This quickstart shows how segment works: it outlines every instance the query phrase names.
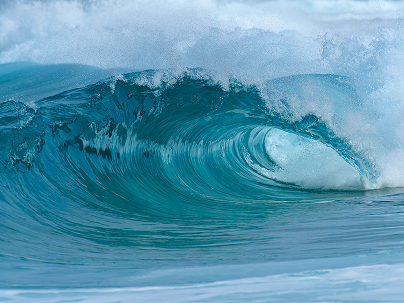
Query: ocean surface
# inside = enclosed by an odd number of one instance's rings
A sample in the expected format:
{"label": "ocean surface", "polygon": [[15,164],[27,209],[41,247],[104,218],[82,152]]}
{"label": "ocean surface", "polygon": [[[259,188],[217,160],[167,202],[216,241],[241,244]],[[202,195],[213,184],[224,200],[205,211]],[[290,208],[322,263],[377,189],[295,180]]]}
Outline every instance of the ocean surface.
{"label": "ocean surface", "polygon": [[306,1],[192,1],[156,0],[48,1],[0,1],[0,302],[379,302],[404,302],[404,36],[403,1],[310,0]]}

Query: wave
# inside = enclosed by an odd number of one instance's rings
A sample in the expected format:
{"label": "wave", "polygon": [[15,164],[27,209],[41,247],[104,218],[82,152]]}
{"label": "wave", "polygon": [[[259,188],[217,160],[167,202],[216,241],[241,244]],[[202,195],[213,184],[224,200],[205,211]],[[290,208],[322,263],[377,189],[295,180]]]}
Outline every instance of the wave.
{"label": "wave", "polygon": [[[313,0],[304,2],[294,1],[257,1],[249,3],[237,1],[201,1],[174,5],[157,1],[148,2],[108,1],[97,2],[81,1],[7,1],[2,4],[0,23],[3,33],[0,42],[0,62],[31,61],[47,65],[27,66],[24,73],[16,72],[15,77],[23,77],[13,86],[3,87],[0,101],[12,102],[6,106],[20,108],[11,127],[26,123],[37,100],[78,87],[93,84],[109,76],[130,71],[154,69],[156,74],[170,69],[173,74],[170,81],[175,81],[188,68],[199,68],[210,73],[210,85],[217,85],[224,91],[230,91],[228,79],[237,79],[247,89],[254,87],[260,108],[259,112],[267,118],[245,121],[267,129],[261,131],[269,136],[279,136],[278,148],[286,148],[287,142],[295,140],[292,134],[297,134],[302,146],[312,146],[310,138],[327,152],[330,148],[354,170],[350,173],[321,183],[317,167],[311,175],[309,166],[301,167],[295,162],[295,170],[302,169],[301,177],[292,177],[292,170],[279,170],[275,174],[268,163],[260,163],[251,158],[249,167],[259,175],[267,174],[265,178],[311,190],[356,190],[404,187],[402,147],[404,140],[400,132],[402,116],[403,39],[404,35],[399,14],[403,9],[403,1],[383,1],[378,4],[367,1],[331,1]],[[117,119],[113,111],[110,116],[103,116],[107,121],[111,119],[128,131],[137,118]],[[340,164],[333,166],[325,165],[324,175],[333,176]],[[106,122],[96,118],[94,128],[99,132]],[[25,157],[24,148],[14,152],[16,161]],[[5,144],[2,157],[7,159],[10,145]],[[242,105],[235,110],[250,111],[258,105],[254,104],[247,109]],[[7,66],[3,63],[2,71],[15,68],[15,62]],[[23,86],[29,79],[33,82],[27,85],[34,89],[29,90]],[[249,136],[239,128],[244,141]],[[122,146],[110,147],[119,153]],[[170,148],[165,141],[160,148]],[[239,148],[246,143],[233,143]],[[150,80],[148,86],[159,85]],[[303,131],[312,124],[314,129]],[[277,152],[267,149],[264,154]],[[210,126],[198,124],[202,129]],[[46,120],[45,125],[54,123]],[[91,68],[82,64],[98,67]]]}
{"label": "wave", "polygon": [[[310,97],[323,103],[334,102],[342,109],[357,102],[357,96],[346,78],[333,75],[303,75],[272,80],[266,83],[265,89],[245,85],[232,78],[225,86],[204,70],[190,69],[182,72],[151,70],[122,75],[80,88],[66,91],[37,101],[30,106],[20,101],[10,100],[0,104],[4,108],[1,128],[2,134],[2,155],[3,173],[26,171],[25,182],[40,181],[66,196],[66,190],[61,188],[68,178],[75,195],[88,194],[96,197],[114,195],[123,201],[136,201],[135,207],[148,210],[151,204],[161,210],[172,207],[172,201],[185,204],[211,201],[215,203],[251,203],[255,201],[292,200],[306,195],[308,199],[315,197],[316,192],[364,190],[376,184],[379,173],[377,165],[364,153],[356,149],[348,140],[338,136],[331,127],[332,119],[328,121],[311,109],[300,106],[299,115],[290,108],[298,97],[301,101],[307,97],[302,88],[310,84]],[[32,195],[31,191],[19,195]],[[42,200],[39,196],[32,200]]]}
{"label": "wave", "polygon": [[[400,247],[403,233],[401,212],[404,183],[403,88],[404,31],[399,13],[403,11],[403,1],[244,1],[200,0],[194,1],[58,0],[5,0],[0,6],[0,288],[18,288],[23,291],[5,290],[2,297],[48,296],[47,287],[61,289],[60,295],[71,295],[66,288],[107,291],[114,287],[123,292],[156,286],[160,296],[172,285],[192,291],[192,283],[199,283],[205,294],[214,281],[242,278],[254,287],[261,283],[257,276],[294,278],[287,273],[297,272],[331,269],[329,280],[359,265],[368,265],[380,273],[379,263],[403,263]],[[228,295],[221,288],[218,297]]]}
{"label": "wave", "polygon": [[[213,73],[202,69],[172,70],[149,70],[112,76],[82,87],[63,90],[74,83],[62,73],[78,66],[40,66],[23,63],[7,65],[11,72],[3,75],[1,86],[7,91],[17,83],[21,84],[20,95],[1,102],[0,131],[0,177],[3,240],[12,239],[16,244],[7,244],[3,254],[4,270],[11,273],[10,281],[0,281],[1,285],[10,286],[11,280],[19,284],[34,278],[41,285],[63,286],[64,281],[50,282],[46,273],[60,270],[57,266],[69,266],[79,272],[88,270],[88,266],[99,268],[100,259],[111,267],[111,275],[119,275],[119,268],[126,268],[126,262],[137,256],[137,268],[156,267],[155,261],[162,259],[158,266],[177,264],[197,264],[202,260],[213,262],[211,254],[186,261],[189,251],[204,245],[221,248],[222,241],[249,242],[250,228],[256,228],[256,223],[232,234],[230,230],[234,224],[243,226],[249,222],[265,222],[269,213],[287,211],[286,217],[308,211],[312,203],[354,197],[398,192],[402,190],[368,191],[381,186],[382,168],[371,154],[341,135],[350,117],[346,114],[361,109],[358,95],[348,78],[329,74],[296,75],[267,81],[264,86],[248,85],[234,78],[225,81]],[[43,95],[43,86],[27,85],[33,81],[26,71],[39,69],[44,77],[54,75],[49,96],[32,101],[31,97]],[[40,262],[39,273],[33,275],[24,271],[24,276],[14,272],[13,266],[20,266],[21,258],[34,265]],[[102,77],[104,72],[90,69],[92,74],[87,80]],[[272,243],[266,234],[257,240],[263,243]],[[295,258],[293,250],[277,258]],[[326,116],[332,103],[336,114]],[[315,255],[320,258],[324,252],[320,250]],[[182,254],[178,247],[188,247]],[[164,257],[158,256],[160,249],[164,252]],[[83,283],[94,286],[84,278]],[[149,257],[148,247],[154,251]]]}

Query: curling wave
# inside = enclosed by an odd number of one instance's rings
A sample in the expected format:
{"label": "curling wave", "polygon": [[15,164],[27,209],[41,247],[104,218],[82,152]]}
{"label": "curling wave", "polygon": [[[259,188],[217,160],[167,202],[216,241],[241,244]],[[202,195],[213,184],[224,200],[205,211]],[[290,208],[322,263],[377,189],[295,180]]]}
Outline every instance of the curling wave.
{"label": "curling wave", "polygon": [[[374,163],[336,134],[324,119],[309,110],[296,116],[290,107],[293,99],[306,97],[300,88],[310,83],[311,98],[332,101],[338,97],[339,106],[354,103],[356,96],[347,79],[333,75],[303,75],[277,79],[267,82],[264,89],[244,85],[233,78],[225,85],[214,80],[206,71],[196,69],[180,72],[152,70],[117,76],[82,88],[70,90],[39,100],[32,106],[13,100],[5,102],[1,105],[13,110],[2,123],[2,132],[8,135],[5,145],[10,144],[2,156],[4,171],[14,170],[13,174],[25,171],[25,182],[32,183],[33,179],[50,193],[57,191],[65,199],[69,196],[82,197],[87,196],[98,205],[113,203],[125,205],[125,209],[136,209],[135,213],[149,215],[151,211],[179,216],[186,214],[200,214],[204,205],[219,207],[221,203],[245,203],[313,198],[327,191],[348,191],[365,189],[377,179],[378,171]],[[25,191],[18,188],[19,196],[31,196],[37,194],[31,190]],[[32,201],[42,201],[43,197],[36,196]]]}

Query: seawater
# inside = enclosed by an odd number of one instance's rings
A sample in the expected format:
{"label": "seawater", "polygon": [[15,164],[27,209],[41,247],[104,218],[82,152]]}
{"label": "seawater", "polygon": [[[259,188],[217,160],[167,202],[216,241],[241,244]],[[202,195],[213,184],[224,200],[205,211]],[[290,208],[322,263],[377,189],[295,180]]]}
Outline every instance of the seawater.
{"label": "seawater", "polygon": [[0,301],[31,302],[401,302],[404,267],[404,189],[403,80],[404,32],[400,15],[404,8],[402,1],[217,1],[173,2],[119,1],[2,1],[0,9]]}

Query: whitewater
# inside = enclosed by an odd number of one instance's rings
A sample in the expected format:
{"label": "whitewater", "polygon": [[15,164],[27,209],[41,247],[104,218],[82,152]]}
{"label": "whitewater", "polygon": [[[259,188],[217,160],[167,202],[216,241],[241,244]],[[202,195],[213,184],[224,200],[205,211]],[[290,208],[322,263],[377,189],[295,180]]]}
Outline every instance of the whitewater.
{"label": "whitewater", "polygon": [[404,94],[404,2],[340,0],[274,1],[198,0],[194,1],[58,0],[0,1],[0,301],[11,302],[402,302],[404,279]]}

